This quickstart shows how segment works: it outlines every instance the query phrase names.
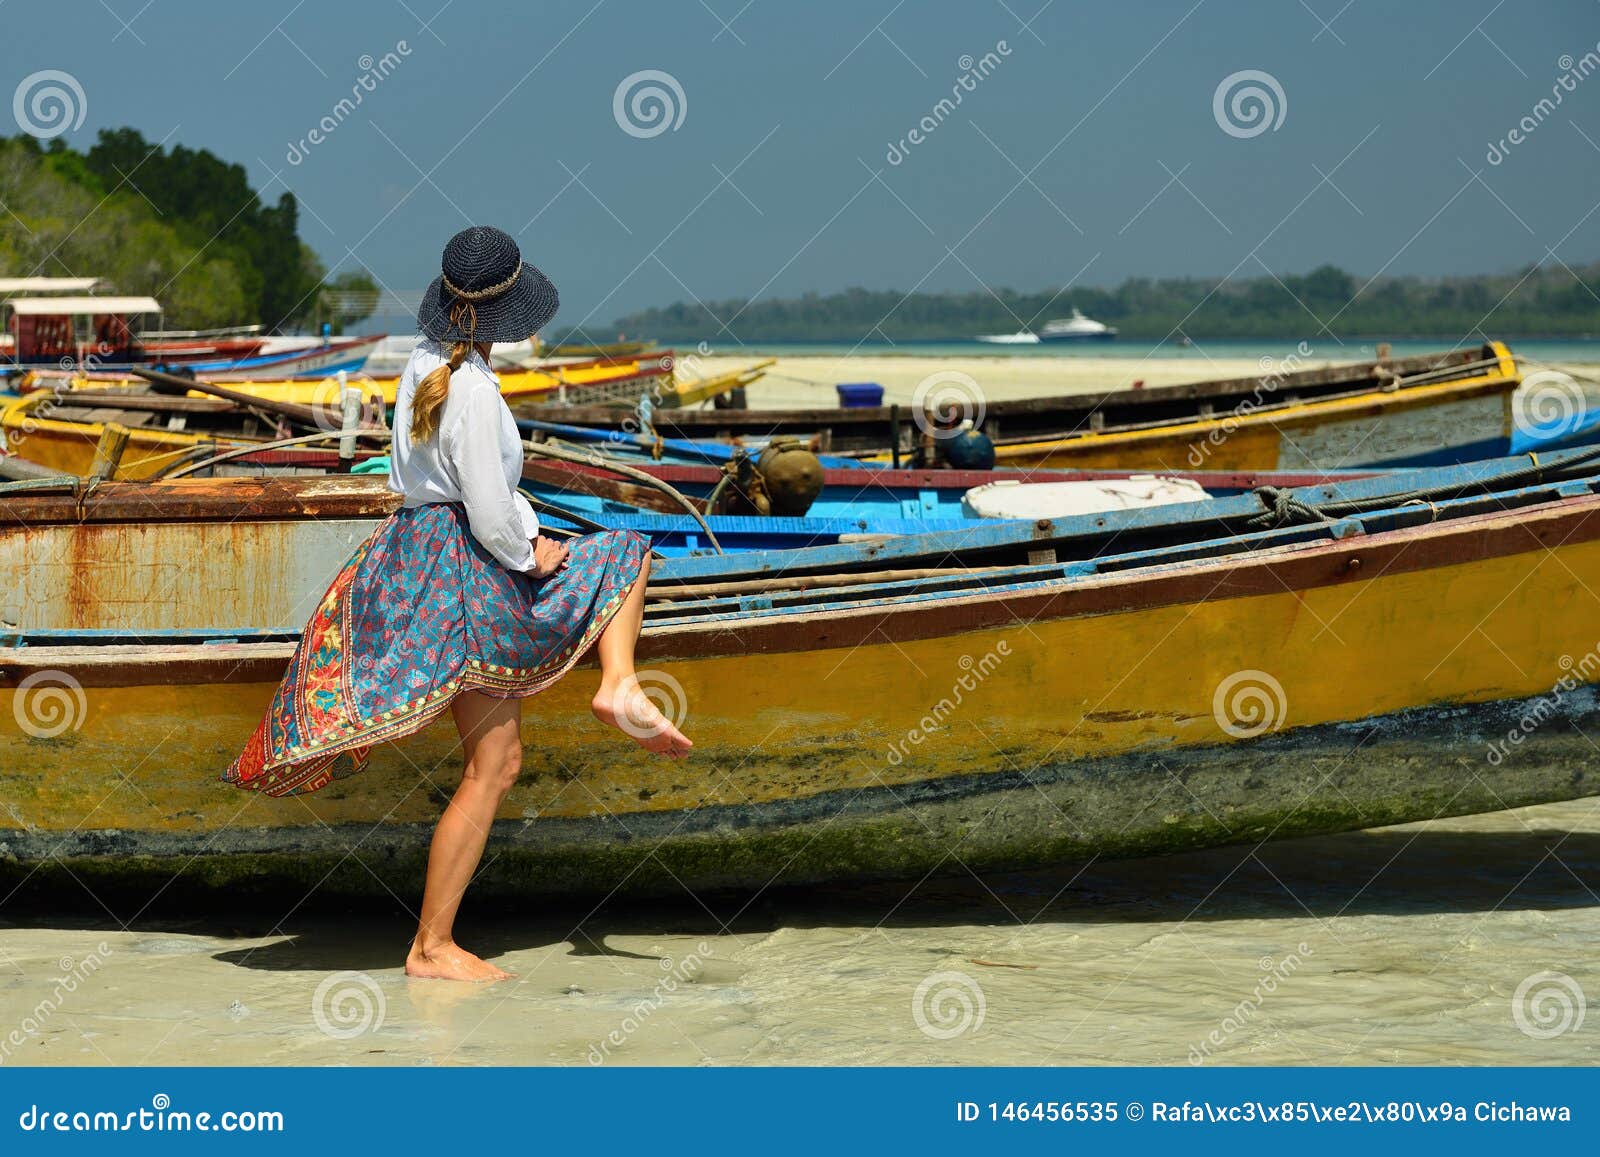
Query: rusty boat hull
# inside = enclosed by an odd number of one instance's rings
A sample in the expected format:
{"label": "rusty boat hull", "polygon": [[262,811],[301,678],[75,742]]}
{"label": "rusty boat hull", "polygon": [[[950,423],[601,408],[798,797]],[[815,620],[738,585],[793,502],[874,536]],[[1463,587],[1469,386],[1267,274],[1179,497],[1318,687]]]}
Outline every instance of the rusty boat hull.
{"label": "rusty boat hull", "polygon": [[[597,674],[584,667],[529,703],[525,770],[495,824],[480,885],[494,891],[606,895],[984,870],[1268,840],[1600,794],[1587,733],[1599,725],[1600,486],[1573,453],[1544,463],[1533,478],[1509,461],[1300,489],[1301,502],[1366,504],[1313,525],[1266,525],[1256,498],[1219,499],[1203,518],[1175,507],[747,557],[669,560],[653,577],[639,660],[698,744],[690,761],[666,765],[617,740],[588,714]],[[250,592],[211,593],[226,543],[244,566],[329,528],[321,556],[337,566],[347,537],[384,512],[366,495],[319,480],[235,481],[233,517],[195,518],[208,499],[152,488],[183,520],[137,527],[42,511],[5,528],[0,567],[11,579],[49,556],[81,570],[123,566],[114,579],[60,600],[9,607],[0,659],[0,870],[8,885],[92,879],[153,888],[293,886],[402,895],[419,885],[430,828],[459,773],[457,738],[448,723],[376,753],[370,769],[310,796],[276,800],[237,791],[216,779],[256,725],[291,654],[296,631],[332,570],[276,571]],[[1430,504],[1386,504],[1388,493],[1435,492]]]}

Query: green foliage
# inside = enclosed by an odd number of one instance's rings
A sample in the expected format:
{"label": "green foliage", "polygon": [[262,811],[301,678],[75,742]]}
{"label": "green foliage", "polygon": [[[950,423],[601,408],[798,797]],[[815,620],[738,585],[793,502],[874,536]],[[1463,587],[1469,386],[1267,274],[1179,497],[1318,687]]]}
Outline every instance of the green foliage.
{"label": "green foliage", "polygon": [[1574,270],[1556,264],[1510,274],[1434,278],[1379,278],[1369,283],[1328,264],[1303,275],[1232,280],[1131,278],[1117,288],[1023,293],[1008,289],[938,294],[850,289],[840,293],[763,301],[682,302],[621,317],[610,328],[669,342],[727,339],[718,319],[739,314],[731,328],[741,341],[919,341],[964,340],[982,334],[1011,332],[1069,314],[1074,305],[1091,317],[1117,326],[1122,337],[1140,340],[1286,338],[1314,341],[1328,330],[1342,338],[1590,336],[1600,332],[1600,262]]}
{"label": "green foliage", "polygon": [[[0,199],[12,212],[0,215],[0,271],[8,275],[100,276],[121,293],[153,295],[165,306],[168,327],[198,328],[259,322],[278,330],[314,319],[324,306],[323,266],[297,235],[298,209],[293,195],[285,191],[274,203],[265,203],[250,187],[245,169],[205,151],[176,146],[168,150],[146,141],[136,129],[103,130],[86,154],[70,149],[58,137],[46,148],[30,137],[0,138]],[[339,324],[350,325],[371,313],[356,310],[363,297],[343,294]]]}
{"label": "green foliage", "polygon": [[363,269],[339,274],[322,286],[318,311],[319,320],[329,322],[335,334],[343,333],[346,327],[371,315],[378,305],[380,288],[372,275]]}

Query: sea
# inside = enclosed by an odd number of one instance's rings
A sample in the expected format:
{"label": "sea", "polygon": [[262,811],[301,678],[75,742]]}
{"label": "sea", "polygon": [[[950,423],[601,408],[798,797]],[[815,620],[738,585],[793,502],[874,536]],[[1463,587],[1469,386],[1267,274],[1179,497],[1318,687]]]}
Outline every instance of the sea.
{"label": "sea", "polygon": [[[1169,342],[1129,340],[1042,343],[1035,345],[1001,345],[970,340],[931,342],[735,342],[725,336],[698,343],[707,353],[775,357],[904,356],[934,358],[1006,357],[1166,359],[1191,359],[1202,363],[1208,360],[1282,358],[1292,355],[1319,360],[1360,361],[1377,358],[1377,340],[1325,340],[1263,339],[1195,342],[1185,347]],[[1600,337],[1567,339],[1502,339],[1519,358],[1539,362],[1562,363],[1600,363]],[[1478,344],[1457,338],[1402,339],[1387,343],[1393,357],[1428,354]],[[686,352],[696,347],[697,342],[661,342]]]}

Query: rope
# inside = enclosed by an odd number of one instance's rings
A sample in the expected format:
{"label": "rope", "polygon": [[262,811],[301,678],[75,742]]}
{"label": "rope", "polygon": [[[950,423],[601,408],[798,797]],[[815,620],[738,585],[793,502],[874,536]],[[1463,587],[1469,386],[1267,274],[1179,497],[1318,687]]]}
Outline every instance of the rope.
{"label": "rope", "polygon": [[1277,529],[1291,525],[1321,523],[1350,515],[1407,505],[1423,504],[1433,506],[1435,502],[1460,497],[1478,489],[1485,493],[1514,489],[1525,483],[1540,481],[1548,474],[1558,478],[1570,475],[1578,468],[1600,460],[1600,446],[1565,460],[1553,468],[1541,464],[1536,454],[1528,454],[1530,465],[1466,483],[1453,483],[1367,498],[1315,504],[1295,497],[1292,492],[1269,486],[1257,487],[1251,493],[1262,502],[1265,509],[1245,522],[1247,529]]}
{"label": "rope", "polygon": [[621,474],[667,494],[683,507],[699,524],[704,531],[709,542],[719,555],[726,553],[702,513],[677,489],[645,472],[595,455],[559,448],[547,442],[543,443],[524,441],[523,445],[526,453],[594,467]]}
{"label": "rope", "polygon": [[329,433],[321,433],[242,446],[189,465],[164,476],[169,479],[181,477],[207,467],[229,460],[268,450],[320,441],[335,440],[341,437],[341,432],[336,431]]}

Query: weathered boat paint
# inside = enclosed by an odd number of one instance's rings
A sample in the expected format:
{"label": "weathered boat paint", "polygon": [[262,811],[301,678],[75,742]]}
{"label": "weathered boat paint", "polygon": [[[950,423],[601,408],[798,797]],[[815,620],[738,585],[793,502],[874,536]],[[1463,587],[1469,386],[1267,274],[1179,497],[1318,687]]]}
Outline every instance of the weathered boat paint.
{"label": "weathered boat paint", "polygon": [[1154,428],[1082,433],[1066,438],[1001,445],[996,450],[996,465],[1014,467],[1120,467],[1175,470],[1184,468],[1296,470],[1339,469],[1376,465],[1393,467],[1466,461],[1508,453],[1513,432],[1512,393],[1521,381],[1507,352],[1498,365],[1487,371],[1446,382],[1223,415]]}
{"label": "weathered boat paint", "polygon": [[[1299,370],[1300,356],[1262,364],[1262,373],[1249,377],[1041,398],[1001,399],[982,397],[987,380],[974,383],[963,407],[1000,446],[1185,427],[1203,440],[1204,458],[1110,462],[1113,468],[1236,469],[1209,441],[1212,431],[1235,430],[1233,419],[1342,398],[1377,397],[1427,381],[1499,378],[1507,392],[1519,383],[1511,351],[1498,342],[1435,354]],[[876,453],[885,457],[897,438],[903,455],[914,455],[920,434],[912,407],[905,405],[833,409],[692,410],[657,413],[654,431],[670,440],[765,440],[776,437],[814,438],[821,453]],[[560,406],[547,408],[540,416],[550,421],[613,430],[622,429],[625,416],[601,407]],[[1482,441],[1482,453],[1459,453],[1451,462],[1506,453],[1502,415],[1494,410],[1487,426],[1464,438],[1462,430],[1446,428],[1450,446]],[[1267,455],[1259,449],[1245,469],[1299,468],[1298,464],[1280,464],[1277,452]],[[1066,466],[1092,466],[1098,463],[1072,462]]]}
{"label": "weathered boat paint", "polygon": [[[68,421],[48,416],[57,406],[52,394],[37,393],[0,403],[0,435],[9,451],[37,464],[65,474],[87,477],[93,470],[96,449],[104,428],[103,423]],[[268,439],[272,432],[264,428],[259,436],[247,438],[159,428],[132,427],[116,476],[122,479],[142,479],[155,476],[201,446],[226,449]]]}
{"label": "weathered boat paint", "polygon": [[[1354,827],[1596,794],[1584,729],[1600,721],[1591,682],[1600,667],[1600,532],[1600,499],[1586,480],[1424,509],[1398,508],[1304,529],[1260,533],[1230,554],[1186,544],[990,576],[952,591],[871,581],[826,600],[753,595],[651,621],[641,642],[641,666],[675,680],[697,748],[688,764],[664,764],[613,741],[587,713],[596,675],[581,670],[527,706],[539,736],[492,835],[487,883],[514,890],[647,892],[1038,863],[1082,856],[1143,853]],[[0,838],[12,878],[66,871],[242,883],[278,876],[359,891],[415,886],[431,821],[455,780],[455,734],[446,724],[376,756],[373,769],[312,796],[278,802],[238,793],[213,779],[253,728],[292,647],[285,641],[23,647],[1,651]],[[46,671],[70,677],[83,693],[70,726],[46,737],[24,731]],[[1228,695],[1254,685],[1269,709],[1260,728]],[[1523,740],[1496,763],[1490,744],[1514,730]],[[722,560],[724,573],[771,573],[753,560]],[[191,608],[190,626],[210,626],[204,605]],[[663,564],[682,579],[699,560]],[[1160,511],[1129,511],[1108,519],[1147,520]]]}

